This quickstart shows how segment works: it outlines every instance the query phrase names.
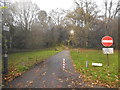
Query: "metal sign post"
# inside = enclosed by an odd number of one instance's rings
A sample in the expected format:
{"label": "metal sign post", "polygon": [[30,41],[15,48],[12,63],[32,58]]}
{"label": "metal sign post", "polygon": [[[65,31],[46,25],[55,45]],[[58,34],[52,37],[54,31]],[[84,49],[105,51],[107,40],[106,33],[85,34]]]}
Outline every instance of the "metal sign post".
{"label": "metal sign post", "polygon": [[3,64],[4,68],[3,74],[8,74],[8,56],[6,52],[3,57],[3,62],[4,66]]}
{"label": "metal sign post", "polygon": [[[4,38],[3,41],[4,41],[3,46],[3,74],[7,75],[8,73],[8,56],[7,53],[8,55],[7,47],[8,49],[7,44],[7,32],[9,32],[9,27],[8,27],[3,19],[4,18],[5,20],[6,16],[6,12],[5,9],[1,9],[3,10],[2,13],[3,11],[2,16],[2,33],[4,37],[2,38]],[[3,3],[3,7],[6,7],[6,1],[1,2]]]}
{"label": "metal sign post", "polygon": [[109,66],[109,58],[107,53],[107,66]]}

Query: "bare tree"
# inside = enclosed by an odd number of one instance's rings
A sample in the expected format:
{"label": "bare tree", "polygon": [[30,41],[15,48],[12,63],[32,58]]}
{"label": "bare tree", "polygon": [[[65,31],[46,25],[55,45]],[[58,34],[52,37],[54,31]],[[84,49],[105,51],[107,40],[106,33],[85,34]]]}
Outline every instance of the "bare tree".
{"label": "bare tree", "polygon": [[64,16],[65,12],[63,9],[57,8],[52,10],[51,10],[49,14],[53,20],[56,25],[59,25],[61,20],[62,20],[63,16]]}
{"label": "bare tree", "polygon": [[114,19],[116,15],[120,10],[120,1],[118,1],[116,8],[114,15]]}
{"label": "bare tree", "polygon": [[105,19],[105,34],[108,35],[112,35],[112,32],[110,23],[112,20],[116,12],[115,8],[117,5],[115,4],[117,3],[113,1],[115,0],[111,0],[110,2],[107,0],[102,1],[104,2],[105,11],[104,15]]}
{"label": "bare tree", "polygon": [[[37,5],[32,3],[33,2],[20,2],[16,1],[15,3],[11,3],[9,6],[9,8],[7,12],[7,16],[6,21],[7,23],[10,27],[10,42],[14,43],[13,46],[15,46],[15,42],[16,42],[24,43],[24,47],[27,39],[27,36],[31,30],[31,26],[32,24],[35,20],[37,16],[37,14],[39,11],[40,10]],[[21,37],[18,37],[22,39],[21,40],[17,40],[16,35],[20,36],[18,35],[22,34]],[[17,8],[14,8],[15,7]]]}
{"label": "bare tree", "polygon": [[39,9],[37,5],[32,3],[33,2],[27,2],[27,5],[26,2],[17,2],[13,5],[17,7],[15,9],[13,6],[12,10],[13,8],[13,12],[12,12],[14,19],[15,24],[21,23],[21,29],[24,30],[30,30],[30,25],[31,25],[33,20],[35,19],[37,14],[39,11]]}

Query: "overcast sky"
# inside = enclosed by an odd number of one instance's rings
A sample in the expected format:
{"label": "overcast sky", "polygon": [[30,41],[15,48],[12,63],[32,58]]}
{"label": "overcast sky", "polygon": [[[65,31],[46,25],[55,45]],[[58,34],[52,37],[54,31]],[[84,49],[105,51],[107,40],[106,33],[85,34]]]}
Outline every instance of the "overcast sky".
{"label": "overcast sky", "polygon": [[[48,12],[52,9],[61,8],[67,10],[65,9],[70,9],[75,6],[73,4],[74,0],[32,0],[32,2],[34,2],[39,6],[41,10],[44,10]],[[96,1],[99,5],[100,6],[101,6],[102,0],[96,0]]]}
{"label": "overcast sky", "polygon": [[68,9],[72,7],[73,5],[73,0],[32,0],[32,1],[37,3],[37,4],[40,8],[40,9],[44,10],[48,12],[52,9],[59,8]]}
{"label": "overcast sky", "polygon": [[[75,1],[73,0],[31,0],[32,2],[37,4],[40,8],[42,10],[48,11],[47,12],[48,14],[50,10],[51,11],[53,9],[60,8],[64,9],[64,10],[73,8],[74,6],[73,2]],[[104,5],[103,6],[103,1],[106,1],[104,0],[89,0],[91,1],[95,1],[99,8],[100,9],[102,10]],[[13,1],[15,1],[26,2],[30,0],[10,0]],[[119,0],[114,0],[112,1],[116,2]],[[109,3],[111,0],[108,0]],[[78,0],[76,0],[76,1],[77,1]]]}

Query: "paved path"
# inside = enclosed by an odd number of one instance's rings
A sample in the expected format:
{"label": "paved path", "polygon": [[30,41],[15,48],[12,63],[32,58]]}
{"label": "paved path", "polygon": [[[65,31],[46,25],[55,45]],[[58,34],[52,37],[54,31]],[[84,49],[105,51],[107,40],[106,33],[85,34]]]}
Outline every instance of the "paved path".
{"label": "paved path", "polygon": [[[83,82],[81,78],[79,73],[76,73],[70,59],[70,52],[67,50],[63,50],[65,51],[60,52],[48,59],[42,63],[36,66],[25,73],[19,77],[13,80],[13,81],[9,83],[9,85],[4,88],[8,87],[15,88],[17,87],[18,88],[81,88],[86,87],[84,88],[91,87],[91,85],[88,85]],[[67,59],[66,60],[66,69],[67,70],[63,71],[63,58]],[[93,87],[97,88],[101,88],[98,86],[93,86]]]}

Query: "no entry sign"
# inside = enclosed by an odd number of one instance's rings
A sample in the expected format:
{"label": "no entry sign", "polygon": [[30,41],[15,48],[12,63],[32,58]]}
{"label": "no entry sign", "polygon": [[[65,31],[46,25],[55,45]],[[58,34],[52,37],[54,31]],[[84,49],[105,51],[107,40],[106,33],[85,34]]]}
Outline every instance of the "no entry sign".
{"label": "no entry sign", "polygon": [[113,42],[113,38],[109,36],[104,36],[101,41],[102,43],[105,47],[109,47],[112,46]]}

